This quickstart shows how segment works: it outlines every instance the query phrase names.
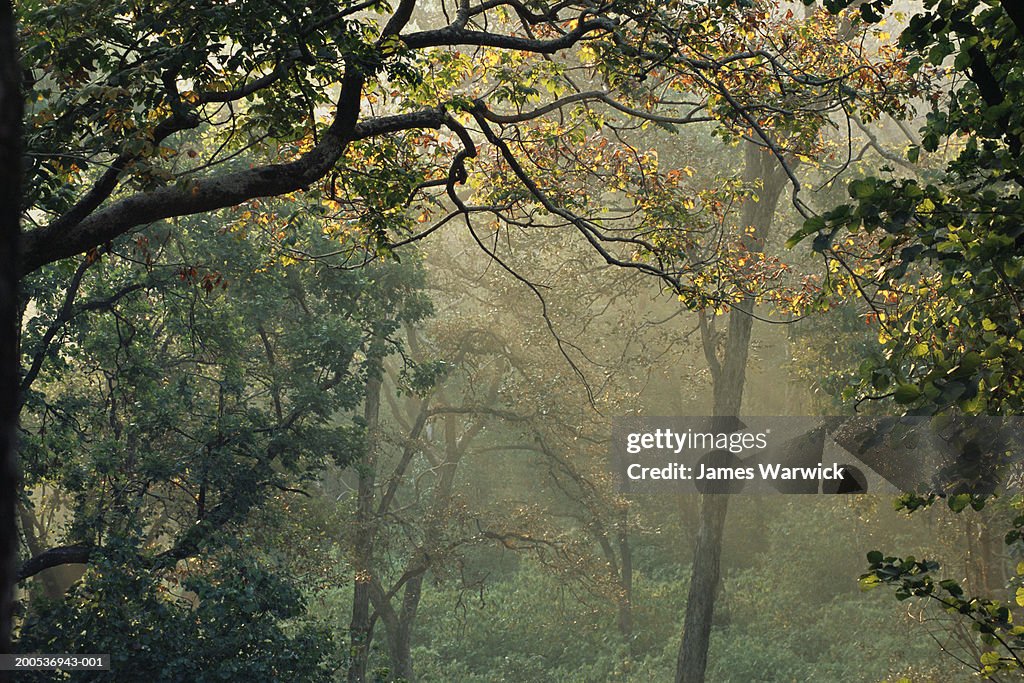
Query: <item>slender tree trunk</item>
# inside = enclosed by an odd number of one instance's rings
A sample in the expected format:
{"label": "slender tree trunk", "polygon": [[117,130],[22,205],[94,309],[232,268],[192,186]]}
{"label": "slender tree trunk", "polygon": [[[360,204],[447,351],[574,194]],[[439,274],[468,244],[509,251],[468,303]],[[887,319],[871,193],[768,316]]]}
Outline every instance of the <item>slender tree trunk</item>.
{"label": "slender tree trunk", "polygon": [[635,657],[634,624],[632,609],[633,585],[633,573],[631,547],[629,539],[628,518],[628,508],[623,510],[619,521],[620,525],[617,538],[620,562],[619,580],[621,593],[618,611],[618,629],[631,657]]}
{"label": "slender tree trunk", "polygon": [[[403,592],[402,604],[393,626],[389,624],[388,631],[391,663],[394,675],[407,681],[416,681],[411,654],[411,639],[422,594],[423,581],[426,571],[425,566],[423,571],[413,576],[406,582]],[[433,490],[434,507],[439,510],[447,506],[451,499],[456,471],[464,453],[478,429],[464,434],[461,444],[457,434],[457,420],[452,414],[444,417],[445,451],[445,461],[439,469],[438,480]],[[435,544],[442,530],[433,521],[425,528],[424,547],[430,547]],[[424,562],[417,551],[416,556],[409,561],[409,569],[415,563]]]}
{"label": "slender tree trunk", "polygon": [[411,653],[411,639],[415,623],[418,607],[421,597],[424,574],[419,574],[408,581],[404,589],[402,606],[394,633],[390,633],[390,657],[393,669],[392,673],[395,677],[411,682],[415,681],[415,675]]}
{"label": "slender tree trunk", "polygon": [[[18,542],[17,537],[16,510],[19,488],[17,453],[17,430],[19,367],[18,339],[19,331],[18,278],[20,255],[20,219],[22,164],[21,133],[22,101],[15,39],[16,35],[12,4],[9,0],[0,0],[0,653],[9,653],[11,649],[15,578]],[[0,671],[0,681],[10,680],[9,674]]]}
{"label": "slender tree trunk", "polygon": [[[384,622],[388,645],[391,673],[394,677],[413,682],[416,678],[411,651],[411,640],[422,595],[423,582],[430,565],[429,558],[424,555],[424,550],[434,547],[438,542],[443,531],[440,521],[432,521],[426,525],[422,547],[414,550],[406,564],[406,574],[410,575],[403,588],[401,605],[397,612],[384,599],[382,590],[375,597],[375,604]],[[481,430],[482,423],[468,429],[460,439],[457,431],[458,419],[453,415],[445,415],[444,422],[445,457],[438,470],[438,479],[433,492],[433,506],[436,512],[440,512],[450,504],[452,498],[455,476],[462,458],[472,441]],[[499,385],[497,381],[491,387],[487,403],[491,404],[496,398]],[[427,516],[436,520],[442,518],[438,513]]]}
{"label": "slender tree trunk", "polygon": [[[698,530],[684,621],[683,637],[677,661],[676,683],[700,683],[704,682],[715,602],[720,580],[720,561],[728,503],[728,494],[709,494],[701,496],[698,524]],[[715,431],[731,431],[731,418],[737,417],[741,406],[752,321],[749,307],[743,312],[737,307],[729,313],[729,336],[720,375],[715,379],[713,417]],[[753,305],[749,300],[743,305]]]}
{"label": "slender tree trunk", "polygon": [[[708,494],[701,496],[696,540],[682,638],[677,660],[676,683],[704,683],[715,600],[720,580],[720,562],[729,494]],[[724,352],[719,360],[715,339],[709,337],[706,326],[702,327],[706,354],[712,369],[713,387],[713,413],[716,431],[729,431],[741,409],[753,319],[754,299],[748,296],[744,301],[730,310]],[[762,250],[784,182],[776,162],[756,146],[748,143],[745,150],[745,179],[750,183],[760,181],[762,185],[757,202],[748,201],[743,208],[743,225],[755,227],[754,233],[745,241],[750,252]]]}
{"label": "slender tree trunk", "polygon": [[368,656],[372,637],[370,609],[374,537],[374,513],[373,509],[376,459],[379,439],[379,421],[381,390],[382,383],[379,371],[371,371],[371,377],[367,382],[364,409],[364,417],[367,437],[366,451],[361,462],[357,465],[358,477],[357,507],[355,530],[353,601],[350,628],[350,660],[348,672],[348,683],[362,683],[366,680]]}

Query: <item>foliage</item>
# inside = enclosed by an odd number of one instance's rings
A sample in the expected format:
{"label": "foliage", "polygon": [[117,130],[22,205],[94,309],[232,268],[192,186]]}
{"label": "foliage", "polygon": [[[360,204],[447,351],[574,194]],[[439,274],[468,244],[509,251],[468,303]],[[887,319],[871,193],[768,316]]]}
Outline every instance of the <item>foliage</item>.
{"label": "foliage", "polygon": [[[780,158],[805,159],[821,151],[832,114],[873,119],[882,111],[899,111],[918,86],[907,78],[898,52],[847,41],[837,21],[821,13],[812,22],[776,12],[764,1],[738,11],[728,3],[611,2],[595,14],[586,2],[526,7],[505,1],[463,8],[453,17],[411,3],[312,3],[296,9],[251,2],[229,5],[205,1],[187,11],[162,1],[129,6],[84,0],[55,3],[36,1],[20,7],[24,63],[34,97],[29,99],[27,216],[39,227],[26,236],[25,271],[101,246],[150,221],[213,210],[264,196],[299,196],[313,211],[331,213],[341,237],[354,234],[385,254],[462,216],[477,231],[475,218],[507,227],[559,225],[581,233],[605,261],[649,272],[682,292],[703,271],[678,253],[719,217],[730,193],[701,191],[682,181],[687,168],[658,170],[656,154],[623,137],[623,132],[709,123],[730,141],[746,135]],[[608,212],[609,199],[623,210]]]}
{"label": "foliage", "polygon": [[[875,683],[911,670],[923,675],[913,680],[968,680],[947,663],[934,658],[934,644],[924,631],[910,628],[910,618],[890,601],[864,598],[855,588],[856,539],[874,536],[884,524],[886,533],[901,537],[913,527],[882,512],[852,509],[848,503],[826,501],[794,503],[778,498],[736,507],[733,518],[737,527],[745,527],[770,512],[761,551],[754,555],[742,547],[732,549],[743,566],[728,573],[723,584],[707,680],[719,682],[739,681],[844,680]],[[638,624],[644,624],[636,653],[631,657],[614,631],[614,605],[575,594],[564,582],[523,562],[500,562],[493,558],[482,565],[496,576],[482,592],[460,593],[447,586],[423,596],[422,625],[415,650],[421,681],[463,680],[479,682],[541,678],[568,681],[644,681],[670,679],[675,670],[677,615],[685,603],[688,567],[661,551],[638,568],[635,598]],[[657,538],[640,533],[634,540],[641,549]]]}
{"label": "foliage", "polygon": [[[913,71],[930,66],[944,69],[950,86],[945,96],[933,95],[920,143],[905,150],[907,160],[945,165],[937,174],[923,169],[919,177],[902,177],[891,170],[852,181],[847,188],[852,200],[808,221],[790,242],[794,243],[814,234],[814,248],[829,259],[834,288],[846,287],[858,292],[871,308],[868,320],[877,321],[882,352],[860,363],[858,394],[875,398],[890,398],[910,413],[1018,414],[1021,409],[1022,351],[1021,308],[1021,160],[1024,119],[1013,103],[1018,100],[1024,78],[1020,67],[1024,18],[1015,3],[962,0],[927,0],[900,35],[900,45],[913,55],[907,67]],[[958,580],[934,578],[940,566],[935,560],[893,557],[874,550],[867,556],[871,567],[861,580],[863,586],[892,585],[898,598],[922,597],[969,622],[983,648],[973,653],[977,671],[985,677],[1020,670],[1020,627],[1015,625],[1010,604],[990,596],[970,596]],[[954,512],[986,508],[986,496],[961,493],[947,499]],[[861,3],[860,14],[866,22],[879,21],[888,2]],[[903,496],[896,505],[909,511],[930,505],[936,497]],[[1019,536],[1019,517],[1006,541],[1014,544]],[[851,2],[825,3],[835,11]]]}
{"label": "foliage", "polygon": [[[60,543],[25,563],[26,575],[68,556],[91,567],[64,603],[31,603],[22,643],[56,651],[76,647],[80,628],[98,650],[129,653],[162,637],[183,646],[132,675],[316,680],[330,644],[302,626],[294,566],[270,561],[294,538],[270,523],[327,470],[349,468],[362,478],[394,463],[395,506],[379,508],[376,564],[354,566],[357,584],[373,573],[375,619],[411,629],[423,583],[441,584],[424,595],[433,617],[417,634],[424,678],[665,678],[685,581],[666,551],[628,578],[629,536],[642,528],[602,469],[604,425],[581,405],[624,410],[636,396],[616,382],[639,381],[647,349],[601,349],[601,359],[557,335],[568,326],[576,339],[595,333],[591,311],[607,303],[562,240],[568,231],[606,262],[657,277],[690,306],[724,309],[752,295],[786,306],[802,305],[808,292],[782,287],[788,266],[765,255],[757,237],[725,220],[733,203],[758,200],[758,187],[733,181],[700,187],[688,165],[669,163],[636,140],[645,129],[701,125],[730,143],[745,137],[788,172],[800,205],[793,167],[834,153],[823,133],[841,120],[906,114],[919,85],[898,50],[848,39],[840,19],[775,12],[772,3],[612,2],[464,2],[451,12],[410,2],[216,2],[29,0],[19,6],[26,101],[25,288],[25,484],[60,490],[68,499]],[[450,365],[434,364],[398,340],[430,313],[416,256],[397,250],[455,222],[464,225],[478,249],[518,276],[499,245],[527,228],[539,236],[525,251],[541,275],[567,277],[573,296],[550,308],[535,285],[544,323],[507,322],[473,291],[448,292],[457,321],[437,335]],[[494,584],[500,610],[487,614],[469,657],[434,637],[448,628],[439,605],[472,584],[462,573],[481,546],[533,551],[560,579],[530,570]],[[479,433],[479,449],[503,450],[546,475],[515,507],[454,469]],[[362,460],[368,430],[352,414],[381,373],[388,357],[387,399],[396,422],[430,409],[440,411],[387,444],[380,462]],[[754,676],[769,652],[745,645],[754,632],[733,629],[722,651],[747,656],[741,670]],[[612,631],[612,608],[632,608],[656,625],[642,634]],[[808,672],[792,637],[772,665]],[[551,617],[551,596],[566,583],[579,594]],[[604,377],[580,390],[584,359]],[[401,624],[386,610],[404,585]],[[315,549],[310,566],[320,570],[330,550]],[[569,645],[563,634],[578,626],[584,635]],[[538,359],[538,340],[557,337]],[[304,586],[313,599],[323,575]],[[275,547],[241,548],[244,538]],[[750,581],[769,586],[767,568]],[[244,620],[252,630],[224,628]]]}
{"label": "foliage", "polygon": [[[941,566],[934,560],[889,556],[875,550],[868,553],[869,571],[861,577],[860,584],[865,591],[884,585],[894,587],[897,599],[922,598],[937,604],[944,611],[968,622],[981,648],[975,652],[976,662],[972,667],[982,676],[987,678],[1010,674],[1019,676],[1024,666],[1024,626],[1015,624],[1014,610],[1024,605],[1024,562],[1018,563],[1013,584],[1017,586],[1014,602],[969,594],[961,582],[953,578],[939,579],[935,577]],[[1024,498],[1018,496],[1010,503],[1017,512],[1005,540],[1008,545],[1019,547],[1024,527]]]}
{"label": "foliage", "polygon": [[135,547],[107,547],[101,560],[95,560],[83,580],[75,586],[64,600],[36,605],[22,626],[18,645],[28,652],[110,653],[111,671],[74,674],[74,678],[53,678],[50,672],[25,675],[24,680],[209,681],[253,679],[260,680],[329,681],[329,634],[302,622],[284,628],[281,623],[301,616],[306,605],[290,582],[246,557],[240,546],[219,555],[214,570],[186,574],[173,582],[156,581],[147,567],[139,565]]}
{"label": "foliage", "polygon": [[[907,70],[915,71],[929,64],[947,69],[952,88],[946,97],[933,96],[920,147],[906,149],[907,158],[915,162],[923,155],[949,149],[952,158],[933,183],[889,174],[859,179],[849,184],[850,202],[809,220],[793,241],[815,234],[815,248],[834,261],[836,278],[861,292],[871,302],[885,356],[862,367],[862,392],[886,394],[913,412],[930,413],[954,406],[968,413],[1016,413],[1021,409],[1024,331],[1020,330],[1022,267],[1019,251],[1022,220],[1020,198],[1022,113],[1013,106],[1024,82],[1019,56],[1024,47],[1017,15],[1011,4],[945,0],[925,2],[925,10],[912,18],[900,37],[900,45],[913,55]],[[873,18],[877,3],[866,3],[862,11],[867,19]],[[854,239],[839,238],[848,231]]]}
{"label": "foliage", "polygon": [[[27,486],[45,485],[67,498],[60,513],[67,524],[49,534],[59,545],[25,561],[26,577],[49,565],[46,558],[101,564],[105,569],[89,572],[75,599],[53,610],[22,628],[26,643],[45,636],[34,629],[57,627],[62,621],[105,618],[96,595],[111,596],[130,579],[137,582],[135,612],[95,626],[120,645],[102,651],[129,651],[137,627],[158,635],[165,613],[169,628],[184,629],[190,622],[247,620],[246,586],[232,584],[236,569],[272,593],[262,604],[278,605],[266,615],[267,628],[291,616],[274,612],[295,601],[285,592],[295,590],[279,572],[259,568],[259,549],[239,547],[254,517],[269,529],[275,523],[268,511],[285,507],[316,480],[326,465],[345,466],[361,453],[363,428],[350,414],[361,400],[372,354],[400,351],[394,330],[429,313],[431,305],[421,292],[422,272],[414,265],[384,264],[351,271],[326,261],[297,261],[245,218],[216,232],[201,218],[171,233],[158,228],[139,236],[130,250],[81,263],[64,292],[55,287],[67,263],[44,269],[27,281],[33,296],[33,325],[24,340],[27,357],[24,460]],[[179,642],[182,659],[218,659],[217,640],[197,632]],[[326,240],[318,224],[307,224],[308,233],[291,247],[316,248]],[[194,606],[166,598],[166,581],[195,593]],[[252,632],[253,642],[239,650],[273,658],[273,647]],[[406,363],[402,374],[415,375],[417,367]],[[227,565],[221,548],[235,548]]]}

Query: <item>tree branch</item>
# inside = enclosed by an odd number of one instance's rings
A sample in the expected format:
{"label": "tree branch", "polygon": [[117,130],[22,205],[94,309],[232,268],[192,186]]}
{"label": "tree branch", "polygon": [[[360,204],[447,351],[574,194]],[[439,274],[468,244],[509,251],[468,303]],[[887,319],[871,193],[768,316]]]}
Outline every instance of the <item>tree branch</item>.
{"label": "tree branch", "polygon": [[302,189],[326,175],[344,151],[356,126],[365,76],[356,66],[348,64],[343,80],[334,120],[321,140],[313,149],[295,161],[281,164],[268,164],[241,171],[191,181],[186,184],[168,186],[124,198],[74,223],[62,221],[32,231],[25,235],[21,273],[29,273],[48,263],[81,253],[94,246],[111,241],[134,227],[171,217],[207,212],[235,205],[252,198],[278,195]]}
{"label": "tree branch", "polygon": [[1017,30],[1019,36],[1024,37],[1024,5],[1018,0],[999,0],[1004,11],[1014,24]]}
{"label": "tree branch", "polygon": [[77,544],[52,548],[45,551],[24,562],[19,568],[16,577],[16,581],[20,582],[50,568],[70,564],[87,564],[94,549],[94,546],[81,545]]}
{"label": "tree branch", "polygon": [[548,39],[534,39],[482,31],[468,30],[450,26],[444,28],[417,32],[403,37],[403,41],[409,48],[416,49],[432,47],[459,45],[489,47],[512,50],[519,50],[541,54],[550,54],[572,46],[588,35],[596,32],[613,30],[618,24],[615,20],[604,17],[581,22],[572,30],[556,38]]}

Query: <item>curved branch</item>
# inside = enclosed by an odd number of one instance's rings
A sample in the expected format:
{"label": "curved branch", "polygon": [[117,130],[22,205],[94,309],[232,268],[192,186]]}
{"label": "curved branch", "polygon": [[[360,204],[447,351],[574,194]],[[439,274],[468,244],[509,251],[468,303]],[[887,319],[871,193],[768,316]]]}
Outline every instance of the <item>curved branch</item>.
{"label": "curved branch", "polygon": [[27,560],[19,567],[15,581],[20,582],[48,569],[69,564],[87,564],[95,548],[91,546],[77,545],[62,546],[49,549]]}
{"label": "curved branch", "polygon": [[[59,233],[79,223],[102,204],[113,193],[121,176],[130,163],[140,158],[139,154],[123,153],[116,158],[88,192],[67,212],[48,225],[45,229],[55,234]],[[162,141],[174,133],[195,128],[200,124],[197,116],[175,115],[157,125],[152,134],[152,143],[154,147],[159,145]]]}
{"label": "curved branch", "polygon": [[168,186],[124,198],[71,224],[63,220],[25,234],[21,273],[29,273],[48,263],[81,253],[92,247],[109,242],[132,228],[170,217],[196,214],[236,205],[252,198],[278,195],[302,189],[326,175],[344,151],[356,126],[365,76],[361,71],[349,64],[343,79],[335,118],[318,145],[295,161],[281,164],[268,164],[245,170],[190,181],[185,184]]}
{"label": "curved branch", "polygon": [[617,27],[618,22],[605,16],[578,23],[576,28],[556,38],[544,40],[479,31],[462,29],[455,26],[448,26],[444,28],[417,32],[405,36],[401,39],[409,48],[416,49],[431,47],[462,45],[469,46],[492,47],[501,49],[518,50],[541,54],[550,54],[570,47],[591,34],[603,31],[610,31]]}
{"label": "curved branch", "polygon": [[482,99],[476,100],[476,105],[481,108],[482,113],[486,119],[492,122],[505,125],[526,122],[560,109],[566,105],[578,102],[601,102],[625,114],[641,119],[660,123],[681,124],[714,121],[713,117],[707,116],[695,117],[691,116],[681,117],[674,117],[656,114],[624,105],[616,100],[607,91],[596,90],[576,93],[562,97],[534,110],[517,114],[500,114],[486,108]]}

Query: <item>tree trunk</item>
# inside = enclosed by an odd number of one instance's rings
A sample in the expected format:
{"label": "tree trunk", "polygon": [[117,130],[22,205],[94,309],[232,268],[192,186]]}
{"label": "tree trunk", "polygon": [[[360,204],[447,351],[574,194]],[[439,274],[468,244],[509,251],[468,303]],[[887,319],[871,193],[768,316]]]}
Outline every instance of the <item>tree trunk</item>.
{"label": "tree trunk", "polygon": [[[407,565],[407,571],[411,571],[414,565],[424,563],[423,569],[411,577],[405,584],[401,608],[393,624],[387,624],[392,675],[410,682],[416,681],[411,654],[411,639],[422,594],[423,581],[429,562],[419,555],[423,551],[416,551]],[[447,506],[451,499],[456,471],[463,454],[479,429],[471,429],[464,434],[461,443],[457,435],[457,421],[453,415],[448,415],[444,418],[445,460],[441,467],[433,495],[435,509],[440,510]],[[430,523],[425,530],[424,547],[429,548],[435,544],[442,530],[434,523]]]}
{"label": "tree trunk", "polygon": [[619,521],[618,538],[618,546],[620,562],[619,580],[621,592],[618,609],[618,629],[631,657],[635,657],[634,625],[632,609],[633,583],[633,569],[628,524],[628,508],[623,510]]}
{"label": "tree trunk", "polygon": [[354,572],[353,602],[350,627],[350,660],[347,680],[351,683],[362,683],[366,680],[368,656],[372,637],[372,628],[370,616],[371,582],[373,577],[374,513],[373,509],[376,457],[379,441],[379,422],[381,387],[379,368],[371,371],[371,375],[367,382],[364,409],[364,416],[367,439],[365,455],[357,466],[358,476],[357,508],[355,525]]}
{"label": "tree trunk", "polygon": [[1013,596],[1007,594],[1006,560],[1002,552],[1006,547],[1003,536],[997,530],[1003,528],[1004,524],[1000,524],[1000,516],[1001,510],[998,502],[992,502],[976,514],[968,517],[968,534],[976,538],[969,567],[973,570],[968,576],[975,594],[1005,601],[1013,602]]}
{"label": "tree trunk", "polygon": [[402,606],[394,633],[389,632],[390,654],[394,677],[402,679],[411,683],[416,680],[411,653],[411,638],[416,618],[416,614],[422,593],[422,587],[424,574],[420,574],[407,581],[404,591]]}
{"label": "tree trunk", "polygon": [[[729,494],[708,494],[701,496],[698,522],[699,526],[694,553],[682,638],[677,660],[676,683],[704,683],[715,599],[720,582],[720,562]],[[754,299],[748,296],[742,303],[732,308],[728,315],[728,330],[722,359],[717,358],[716,340],[708,336],[707,326],[702,326],[706,354],[712,367],[714,431],[730,431],[741,409],[753,319]],[[747,201],[743,210],[743,225],[755,227],[754,233],[747,238],[746,245],[751,252],[762,251],[785,179],[774,159],[757,146],[748,143],[745,150],[745,179],[749,184],[760,180],[763,184],[758,193],[759,202]]]}
{"label": "tree trunk", "polygon": [[[442,534],[441,521],[428,522],[424,530],[423,546],[413,551],[405,566],[405,575],[409,577],[403,588],[401,605],[397,613],[380,590],[374,597],[375,605],[384,622],[392,676],[412,683],[416,679],[411,652],[411,640],[422,595],[423,582],[430,565],[430,560],[425,551],[436,546]],[[482,429],[482,421],[466,430],[460,439],[457,432],[458,419],[449,413],[444,419],[445,458],[438,468],[438,479],[433,490],[433,508],[439,513],[451,503],[455,477],[459,463],[473,440]],[[487,404],[492,404],[496,398],[499,385],[497,381],[491,387]],[[427,517],[436,520],[441,518],[440,514],[432,514]]]}
{"label": "tree trunk", "polygon": [[[18,281],[20,254],[20,220],[22,165],[21,133],[22,101],[15,39],[16,35],[12,4],[9,0],[0,0],[0,653],[11,653],[15,577],[18,544],[17,537],[16,510],[19,488],[17,453],[17,428],[19,369],[18,337],[19,332]],[[8,673],[0,672],[0,681],[11,680]]]}

